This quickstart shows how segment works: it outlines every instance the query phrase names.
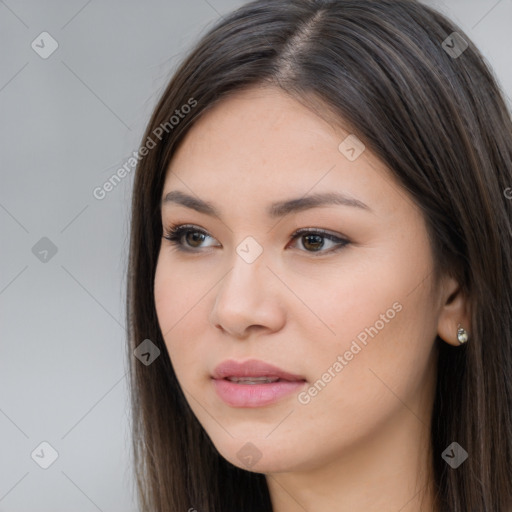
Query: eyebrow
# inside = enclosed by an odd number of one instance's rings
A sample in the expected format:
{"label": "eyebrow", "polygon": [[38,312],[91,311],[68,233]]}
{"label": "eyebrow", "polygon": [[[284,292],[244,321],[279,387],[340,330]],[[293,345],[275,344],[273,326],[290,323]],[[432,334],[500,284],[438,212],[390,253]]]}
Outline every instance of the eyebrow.
{"label": "eyebrow", "polygon": [[[332,205],[339,205],[359,208],[371,212],[372,210],[363,202],[340,193],[328,192],[330,193],[317,193],[298,198],[275,202],[269,205],[267,209],[267,215],[272,218],[282,217],[288,214],[317,207]],[[171,203],[176,203],[204,214],[221,218],[219,210],[212,204],[177,190],[166,193],[162,201],[162,206]]]}

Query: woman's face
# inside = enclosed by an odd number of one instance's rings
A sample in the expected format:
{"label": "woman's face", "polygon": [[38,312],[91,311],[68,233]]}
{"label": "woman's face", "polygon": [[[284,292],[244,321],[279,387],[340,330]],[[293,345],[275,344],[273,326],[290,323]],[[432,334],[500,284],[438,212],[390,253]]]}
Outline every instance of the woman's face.
{"label": "woman's face", "polygon": [[[433,260],[423,216],[381,162],[346,131],[333,127],[279,90],[258,88],[240,92],[208,111],[189,132],[170,164],[163,191],[162,218],[164,234],[171,225],[189,225],[189,233],[180,232],[176,246],[163,237],[155,277],[155,303],[160,326],[175,373],[190,406],[221,455],[237,466],[262,473],[310,469],[365,450],[375,450],[379,440],[407,424],[416,430],[427,426],[435,383],[434,344],[442,301],[433,286]],[[276,383],[261,382],[261,376],[279,377],[274,371],[254,367],[241,374],[228,364],[225,375],[250,377],[237,383],[215,376],[216,366],[227,360],[243,363],[255,359],[294,375]],[[315,206],[306,200],[325,194],[341,194],[346,199]],[[215,209],[216,216],[192,201]],[[177,192],[192,198],[181,202]],[[299,228],[311,232],[293,236]],[[290,201],[287,207],[271,206]]]}

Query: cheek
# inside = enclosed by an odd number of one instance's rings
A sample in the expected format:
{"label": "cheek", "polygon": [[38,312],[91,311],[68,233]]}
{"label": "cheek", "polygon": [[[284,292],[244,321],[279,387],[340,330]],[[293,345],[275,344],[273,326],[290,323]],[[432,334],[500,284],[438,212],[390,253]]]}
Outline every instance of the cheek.
{"label": "cheek", "polygon": [[186,386],[186,382],[193,376],[198,374],[198,361],[206,361],[206,355],[201,343],[207,335],[204,330],[209,315],[208,306],[209,293],[213,293],[212,287],[215,282],[211,277],[206,276],[202,277],[191,267],[184,269],[174,262],[168,261],[165,255],[161,253],[157,265],[154,282],[154,293],[155,307],[159,325],[166,347],[178,380]]}
{"label": "cheek", "polygon": [[195,316],[201,305],[201,299],[211,285],[208,280],[197,279],[193,267],[185,269],[171,260],[162,248],[157,264],[154,282],[154,293],[155,305],[162,334],[166,337],[166,333],[170,334],[178,329],[183,322],[190,322],[190,318]]}
{"label": "cheek", "polygon": [[311,399],[305,406],[307,414],[314,418],[324,417],[324,421],[332,423],[334,413],[337,417],[336,425],[344,424],[344,432],[367,425],[403,406],[401,400],[406,403],[416,400],[415,394],[430,376],[432,351],[437,327],[436,316],[432,301],[429,276],[431,269],[428,247],[420,244],[413,250],[404,247],[382,251],[365,259],[346,260],[350,273],[346,269],[335,272],[321,294],[317,294],[316,309],[323,320],[336,334],[330,334],[325,327],[320,337],[312,328],[305,335],[310,341],[309,353],[306,347],[301,355],[309,361],[309,380],[312,385],[302,403]]}
{"label": "cheek", "polygon": [[[403,323],[408,315],[403,313],[411,308],[424,307],[425,297],[418,298],[418,294],[414,290],[429,271],[429,261],[424,256],[419,269],[417,262],[411,265],[408,261],[403,262],[393,249],[385,251],[380,247],[345,254],[332,264],[316,267],[299,279],[290,274],[285,280],[291,283],[294,294],[301,299],[302,305],[291,297],[286,308],[296,313],[292,321],[300,323],[301,328],[305,329],[303,339],[326,348],[330,347],[334,350],[349,349],[350,341],[356,338],[363,344],[367,341],[377,337],[382,338],[382,333],[391,331]],[[326,352],[318,350],[318,356]]]}

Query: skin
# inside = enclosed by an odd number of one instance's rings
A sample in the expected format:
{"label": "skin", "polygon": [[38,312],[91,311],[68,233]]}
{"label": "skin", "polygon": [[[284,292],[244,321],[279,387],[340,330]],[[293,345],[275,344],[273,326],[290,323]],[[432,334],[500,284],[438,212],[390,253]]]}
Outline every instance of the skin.
{"label": "skin", "polygon": [[[175,372],[189,404],[220,454],[234,465],[266,475],[275,512],[331,510],[358,512],[435,510],[429,486],[432,459],[428,438],[436,375],[436,334],[455,346],[457,325],[469,326],[466,303],[453,279],[444,276],[435,287],[432,255],[423,216],[381,161],[367,148],[352,162],[337,147],[352,132],[331,124],[278,89],[258,87],[239,92],[216,105],[195,123],[178,149],[168,170],[162,196],[176,189],[214,204],[221,212],[221,220],[171,202],[162,205],[163,229],[172,224],[191,224],[208,234],[205,238],[182,237],[182,242],[196,252],[182,252],[163,238],[155,278],[155,302],[159,323]],[[260,359],[305,378],[307,390],[350,348],[353,341],[397,303],[402,307],[367,343],[307,404],[300,403],[296,392],[262,408],[230,407],[219,398],[210,379],[215,366],[226,359]],[[364,202],[371,210],[342,205],[320,206],[274,219],[266,216],[267,204],[313,193],[338,191]],[[297,228],[321,228],[350,242],[335,252],[336,242],[290,237]],[[235,250],[250,235],[262,246],[263,253],[249,265]],[[249,441],[261,458],[249,468],[236,454]]]}

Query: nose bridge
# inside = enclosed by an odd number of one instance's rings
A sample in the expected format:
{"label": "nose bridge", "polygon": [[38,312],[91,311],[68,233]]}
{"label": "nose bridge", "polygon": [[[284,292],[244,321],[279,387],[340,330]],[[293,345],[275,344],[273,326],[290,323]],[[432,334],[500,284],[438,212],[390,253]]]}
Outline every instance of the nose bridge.
{"label": "nose bridge", "polygon": [[262,245],[256,241],[253,237],[247,237],[236,246],[231,261],[232,265],[231,270],[226,277],[222,287],[224,291],[238,293],[241,300],[244,296],[253,297],[257,294],[261,284],[267,283],[269,271],[266,267],[266,260]]}
{"label": "nose bridge", "polygon": [[285,315],[281,307],[270,292],[272,274],[267,267],[267,260],[264,256],[263,248],[253,240],[245,240],[236,246],[230,261],[231,268],[221,281],[217,290],[210,318],[212,324],[236,336],[242,336],[246,329],[254,325],[263,326],[272,330],[279,329],[283,324]]}

